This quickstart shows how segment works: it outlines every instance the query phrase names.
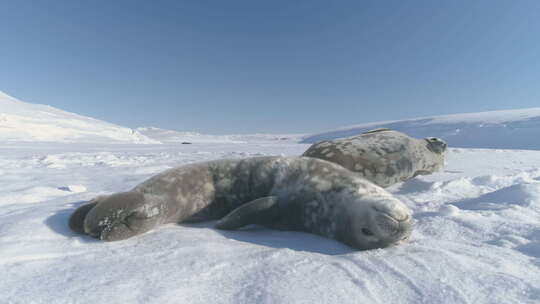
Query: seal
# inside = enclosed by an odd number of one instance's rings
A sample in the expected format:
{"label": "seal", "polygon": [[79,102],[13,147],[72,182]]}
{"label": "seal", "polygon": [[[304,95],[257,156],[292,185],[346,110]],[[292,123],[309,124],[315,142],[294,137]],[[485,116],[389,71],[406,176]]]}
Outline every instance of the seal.
{"label": "seal", "polygon": [[107,241],[122,240],[145,232],[165,223],[184,223],[217,220],[216,228],[231,230],[251,224],[259,224],[274,229],[309,232],[340,241],[358,249],[382,248],[398,243],[410,236],[412,228],[411,212],[405,205],[385,190],[337,164],[311,157],[256,157],[252,158],[229,160],[218,160],[187,165],[165,171],[143,182],[130,191],[99,197],[80,207],[72,214],[69,224],[72,230]]}
{"label": "seal", "polygon": [[433,137],[417,139],[400,132],[389,129],[377,129],[355,136],[314,143],[302,155],[331,161],[359,174],[370,181],[382,187],[387,187],[399,182],[405,181],[419,175],[426,175],[431,174],[443,168],[444,164],[447,145],[443,140]]}

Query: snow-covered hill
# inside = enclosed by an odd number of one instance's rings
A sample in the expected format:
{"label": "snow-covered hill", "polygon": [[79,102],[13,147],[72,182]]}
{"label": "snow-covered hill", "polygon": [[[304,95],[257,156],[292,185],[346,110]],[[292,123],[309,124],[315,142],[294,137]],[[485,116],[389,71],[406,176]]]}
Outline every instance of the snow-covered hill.
{"label": "snow-covered hill", "polygon": [[0,92],[0,141],[7,142],[59,142],[82,143],[126,143],[149,144],[158,144],[159,142],[151,139],[134,130],[95,119],[64,111],[45,105],[33,104],[20,101],[4,93]]}
{"label": "snow-covered hill", "polygon": [[540,132],[540,108],[483,112],[438,116],[396,121],[375,122],[351,126],[312,135],[305,137],[301,142],[310,143],[330,139],[355,135],[376,128],[389,128],[401,131],[415,137],[427,137],[431,136],[443,138],[453,147],[476,148],[523,149],[540,150],[540,140],[536,140]]}

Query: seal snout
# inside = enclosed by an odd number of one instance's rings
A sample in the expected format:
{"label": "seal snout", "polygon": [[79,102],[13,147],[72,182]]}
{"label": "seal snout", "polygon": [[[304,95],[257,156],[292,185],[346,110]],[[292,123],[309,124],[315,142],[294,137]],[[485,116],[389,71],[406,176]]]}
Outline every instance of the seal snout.
{"label": "seal snout", "polygon": [[412,218],[409,212],[404,208],[397,208],[401,206],[395,206],[395,208],[381,208],[381,206],[374,206],[373,208],[376,212],[374,219],[376,229],[376,233],[370,231],[380,239],[380,241],[390,244],[406,239],[410,236],[412,229]]}

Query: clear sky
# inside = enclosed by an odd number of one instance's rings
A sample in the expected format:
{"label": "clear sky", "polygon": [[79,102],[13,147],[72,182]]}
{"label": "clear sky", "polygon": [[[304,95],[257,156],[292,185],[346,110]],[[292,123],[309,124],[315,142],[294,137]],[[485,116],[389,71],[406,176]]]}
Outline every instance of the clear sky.
{"label": "clear sky", "polygon": [[53,0],[47,1],[5,0],[0,3],[0,90],[24,101],[44,104],[129,127],[149,126],[217,134],[236,133],[310,133],[358,123],[444,114],[540,106],[540,1],[532,0],[373,1],[283,0],[262,1],[248,0],[185,1]]}

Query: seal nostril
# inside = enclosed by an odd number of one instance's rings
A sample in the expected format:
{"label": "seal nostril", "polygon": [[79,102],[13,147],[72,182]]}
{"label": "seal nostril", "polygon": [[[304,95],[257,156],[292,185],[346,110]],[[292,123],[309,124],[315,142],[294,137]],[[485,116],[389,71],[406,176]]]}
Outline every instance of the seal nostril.
{"label": "seal nostril", "polygon": [[364,235],[370,236],[374,236],[374,233],[370,230],[366,228],[362,228],[361,231]]}

